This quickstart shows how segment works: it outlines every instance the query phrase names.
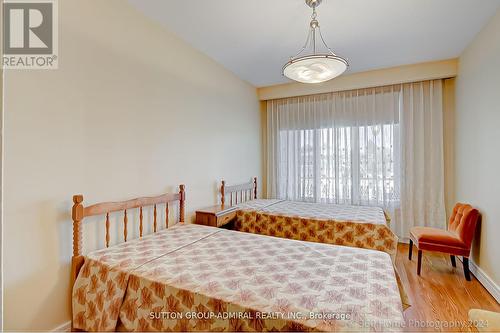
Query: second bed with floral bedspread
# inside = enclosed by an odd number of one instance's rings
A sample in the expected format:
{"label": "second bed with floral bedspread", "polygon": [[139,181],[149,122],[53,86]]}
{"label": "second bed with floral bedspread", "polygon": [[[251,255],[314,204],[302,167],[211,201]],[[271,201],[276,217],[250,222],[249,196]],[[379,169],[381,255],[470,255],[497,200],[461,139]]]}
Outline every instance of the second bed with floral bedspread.
{"label": "second bed with floral bedspread", "polygon": [[243,203],[237,206],[238,210],[234,230],[284,238],[378,250],[388,253],[394,262],[397,251],[398,238],[389,228],[389,220],[382,209],[378,207],[358,206],[312,203],[294,201],[257,199]]}

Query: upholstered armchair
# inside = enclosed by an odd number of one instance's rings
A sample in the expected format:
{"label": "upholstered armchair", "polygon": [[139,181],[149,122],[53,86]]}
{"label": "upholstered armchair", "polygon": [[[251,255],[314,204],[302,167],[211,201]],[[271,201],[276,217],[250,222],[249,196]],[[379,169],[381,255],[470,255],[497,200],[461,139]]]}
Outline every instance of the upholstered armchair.
{"label": "upholstered armchair", "polygon": [[417,275],[420,275],[421,271],[422,250],[435,251],[450,254],[452,266],[456,267],[455,256],[463,256],[463,262],[464,274],[467,281],[470,281],[469,264],[469,260],[471,245],[474,235],[479,215],[478,211],[468,204],[457,203],[454,208],[448,226],[448,230],[428,227],[413,227],[410,232],[409,261],[412,257],[413,244],[415,244],[418,250]]}

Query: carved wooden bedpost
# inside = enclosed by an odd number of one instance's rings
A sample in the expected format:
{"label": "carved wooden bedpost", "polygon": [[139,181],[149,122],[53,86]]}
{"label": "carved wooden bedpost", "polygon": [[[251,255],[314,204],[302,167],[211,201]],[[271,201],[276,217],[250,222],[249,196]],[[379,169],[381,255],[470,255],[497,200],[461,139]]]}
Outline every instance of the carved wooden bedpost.
{"label": "carved wooden bedpost", "polygon": [[224,205],[225,203],[225,182],[226,181],[222,180],[221,185],[220,192],[221,190],[221,204]]}
{"label": "carved wooden bedpost", "polygon": [[179,195],[180,193],[180,198],[179,202],[180,206],[179,207],[179,221],[180,223],[184,223],[185,219],[185,186],[186,185],[182,184],[178,187],[180,188]]}
{"label": "carved wooden bedpost", "polygon": [[257,199],[257,177],[254,177],[254,199]]}
{"label": "carved wooden bedpost", "polygon": [[71,292],[70,294],[72,299],[72,289],[84,261],[82,254],[82,227],[81,223],[83,219],[84,215],[83,199],[83,195],[74,195],[73,198],[72,216],[73,224],[73,253],[71,265],[71,275],[70,279]]}
{"label": "carved wooden bedpost", "polygon": [[83,195],[74,195],[73,198],[72,216],[73,224],[73,255],[72,260],[71,281],[73,286],[79,271],[83,263],[82,250],[82,228],[81,223],[83,219]]}
{"label": "carved wooden bedpost", "polygon": [[83,217],[83,204],[82,206],[83,199],[83,195],[73,195],[73,202],[74,204],[72,208],[73,230],[73,256],[75,257],[81,255],[82,239],[81,241],[82,234],[81,225],[81,221]]}

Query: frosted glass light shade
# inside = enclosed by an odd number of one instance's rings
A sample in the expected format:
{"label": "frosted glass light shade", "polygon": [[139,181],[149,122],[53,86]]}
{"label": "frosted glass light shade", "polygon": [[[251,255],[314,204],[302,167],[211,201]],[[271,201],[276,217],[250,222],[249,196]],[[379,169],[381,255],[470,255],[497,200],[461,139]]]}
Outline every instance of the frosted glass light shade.
{"label": "frosted glass light shade", "polygon": [[348,65],[347,61],[342,57],[331,55],[312,55],[293,59],[283,66],[283,74],[287,77],[293,80],[304,83],[321,83],[332,79],[344,73]]}

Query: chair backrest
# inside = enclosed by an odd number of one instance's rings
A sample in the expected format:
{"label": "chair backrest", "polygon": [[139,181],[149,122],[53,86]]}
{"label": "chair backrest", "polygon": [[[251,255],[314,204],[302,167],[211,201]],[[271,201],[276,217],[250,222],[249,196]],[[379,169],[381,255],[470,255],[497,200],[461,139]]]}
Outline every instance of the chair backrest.
{"label": "chair backrest", "polygon": [[479,211],[468,204],[458,203],[454,207],[452,215],[449,222],[448,230],[457,234],[458,237],[464,242],[466,246],[470,249],[479,216]]}

